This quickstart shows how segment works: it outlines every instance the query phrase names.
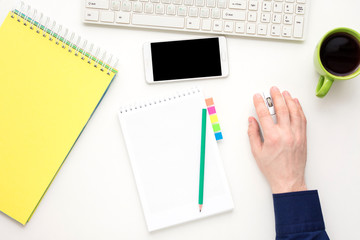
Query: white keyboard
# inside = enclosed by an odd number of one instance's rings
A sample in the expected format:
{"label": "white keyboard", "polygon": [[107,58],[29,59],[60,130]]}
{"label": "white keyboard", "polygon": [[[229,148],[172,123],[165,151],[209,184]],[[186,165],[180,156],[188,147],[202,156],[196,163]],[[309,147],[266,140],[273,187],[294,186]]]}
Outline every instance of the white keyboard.
{"label": "white keyboard", "polygon": [[304,40],[305,27],[309,10],[309,0],[85,0],[85,5],[84,22],[107,25],[161,29],[218,34],[226,35],[256,37],[276,39],[297,40]]}

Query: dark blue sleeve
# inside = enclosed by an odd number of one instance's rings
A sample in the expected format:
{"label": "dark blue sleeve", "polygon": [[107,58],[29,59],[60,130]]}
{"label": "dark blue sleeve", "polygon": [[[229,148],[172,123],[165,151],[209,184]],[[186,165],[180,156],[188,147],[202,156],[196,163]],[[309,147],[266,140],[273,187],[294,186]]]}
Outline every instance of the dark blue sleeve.
{"label": "dark blue sleeve", "polygon": [[277,194],[273,194],[275,216],[276,228],[276,240],[330,240],[326,232],[317,190],[312,191],[306,191]]}

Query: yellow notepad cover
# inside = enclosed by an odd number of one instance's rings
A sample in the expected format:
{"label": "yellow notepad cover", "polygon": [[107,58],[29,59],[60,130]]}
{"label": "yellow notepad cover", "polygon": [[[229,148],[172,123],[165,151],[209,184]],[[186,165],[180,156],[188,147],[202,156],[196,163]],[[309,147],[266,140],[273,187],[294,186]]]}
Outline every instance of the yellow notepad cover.
{"label": "yellow notepad cover", "polygon": [[62,47],[49,40],[49,36],[45,37],[23,24],[23,19],[19,22],[9,14],[0,28],[0,210],[11,217],[23,224],[27,222],[67,156],[69,152],[105,93],[114,76],[113,72],[109,75],[78,57]]}

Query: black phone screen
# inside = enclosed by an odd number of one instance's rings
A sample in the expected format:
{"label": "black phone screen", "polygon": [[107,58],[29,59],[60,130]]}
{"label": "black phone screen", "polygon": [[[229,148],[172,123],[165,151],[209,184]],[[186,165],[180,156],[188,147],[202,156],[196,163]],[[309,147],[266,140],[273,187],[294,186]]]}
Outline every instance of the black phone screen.
{"label": "black phone screen", "polygon": [[151,43],[151,50],[153,73],[154,81],[175,80],[178,79],[207,77],[222,76],[219,43],[219,38],[207,38],[205,39],[188,40],[165,42]]}

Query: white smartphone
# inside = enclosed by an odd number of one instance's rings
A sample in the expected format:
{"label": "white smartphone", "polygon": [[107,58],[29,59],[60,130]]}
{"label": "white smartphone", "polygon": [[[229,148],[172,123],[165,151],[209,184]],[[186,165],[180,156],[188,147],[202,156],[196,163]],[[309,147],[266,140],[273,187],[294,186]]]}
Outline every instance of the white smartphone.
{"label": "white smartphone", "polygon": [[159,42],[148,42],[143,45],[143,49],[145,72],[145,78],[148,83],[159,83],[173,81],[194,80],[219,78],[228,76],[228,61],[226,40],[225,37],[214,37],[208,38],[186,40]]}

